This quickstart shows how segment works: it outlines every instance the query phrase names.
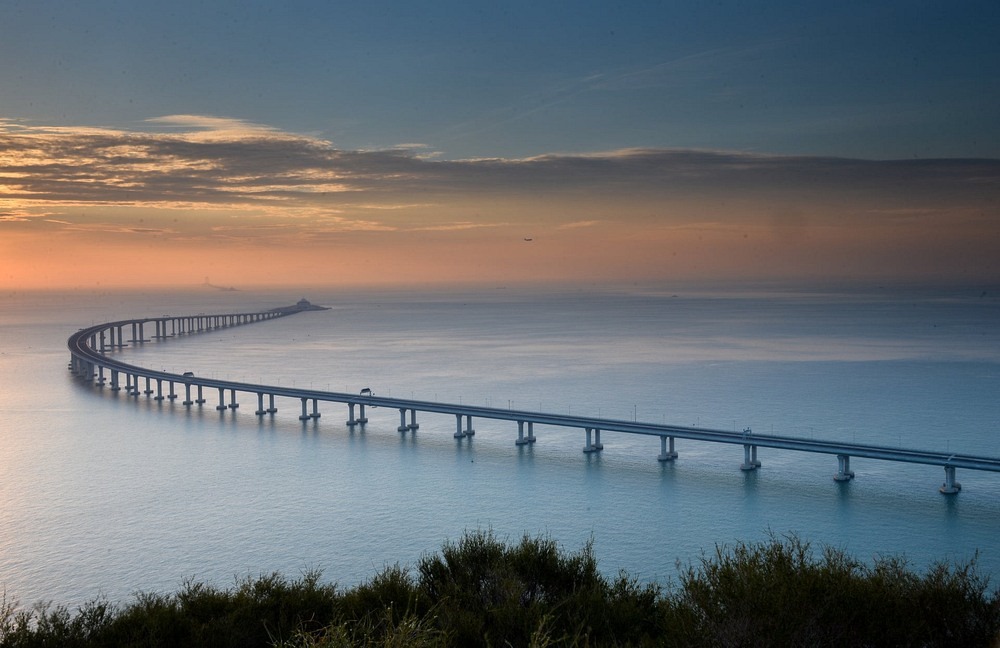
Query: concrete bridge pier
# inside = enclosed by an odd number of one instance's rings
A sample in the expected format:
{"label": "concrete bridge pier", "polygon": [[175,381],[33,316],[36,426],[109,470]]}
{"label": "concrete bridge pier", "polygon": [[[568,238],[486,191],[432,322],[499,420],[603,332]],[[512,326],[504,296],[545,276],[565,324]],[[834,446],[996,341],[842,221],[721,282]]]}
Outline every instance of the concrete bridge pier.
{"label": "concrete bridge pier", "polygon": [[103,365],[97,367],[97,372],[98,376],[97,379],[96,384],[103,387],[105,385],[106,381],[104,374],[104,369]]}
{"label": "concrete bridge pier", "polygon": [[408,424],[406,422],[406,408],[399,408],[400,416],[400,424],[397,428],[397,432],[405,432],[409,430]]}
{"label": "concrete bridge pier", "polygon": [[258,417],[264,416],[267,412],[264,407],[263,403],[263,399],[264,395],[262,391],[257,393],[258,399],[258,407],[255,413]]}
{"label": "concrete bridge pier", "polygon": [[193,403],[191,396],[191,383],[185,383],[185,400],[181,403],[185,406],[190,407]]}
{"label": "concrete bridge pier", "polygon": [[459,439],[465,437],[465,433],[462,428],[462,422],[463,414],[456,414],[456,431],[453,436],[454,438]]}
{"label": "concrete bridge pier", "polygon": [[216,410],[220,411],[224,411],[228,408],[225,402],[225,392],[224,388],[218,388],[219,392],[219,403],[216,407]]}
{"label": "concrete bridge pier", "polygon": [[111,369],[111,385],[110,389],[113,391],[120,391],[121,387],[120,388],[119,382],[118,371],[114,369]]}
{"label": "concrete bridge pier", "polygon": [[[583,453],[591,453],[599,451],[603,449],[603,445],[600,439],[600,429],[585,428],[586,434],[586,444],[583,449]],[[592,432],[596,434],[596,440],[592,442]]]}
{"label": "concrete bridge pier", "polygon": [[318,399],[313,398],[312,401],[312,409],[311,418],[316,419],[320,418],[322,416],[318,410]]}
{"label": "concrete bridge pier", "polygon": [[169,381],[169,393],[167,397],[170,400],[175,400],[177,396],[175,392],[175,385],[174,381]]}
{"label": "concrete bridge pier", "polygon": [[850,468],[850,455],[838,455],[838,471],[834,476],[834,480],[840,482],[849,481],[854,478],[855,474]]}
{"label": "concrete bridge pier", "polygon": [[369,420],[366,415],[366,411],[365,409],[366,405],[362,403],[363,404],[359,404],[360,412],[359,416],[356,420],[357,424],[365,425]]}
{"label": "concrete bridge pier", "polygon": [[407,427],[411,430],[415,431],[419,429],[419,425],[416,421],[416,409],[410,409],[410,422]]}
{"label": "concrete bridge pier", "polygon": [[144,338],[144,322],[131,322],[132,332],[132,339],[129,341],[134,344],[147,342],[148,340]]}
{"label": "concrete bridge pier", "polygon": [[475,436],[475,430],[472,423],[472,415],[467,415],[467,422],[465,430],[462,432],[467,436]]}
{"label": "concrete bridge pier", "polygon": [[744,444],[744,461],[739,468],[744,471],[752,471],[761,466],[761,462],[757,458],[757,445]]}
{"label": "concrete bridge pier", "polygon": [[162,392],[162,379],[158,378],[156,379],[157,385],[157,396],[154,397],[154,400],[158,401],[162,401],[164,398]]}
{"label": "concrete bridge pier", "polygon": [[143,393],[148,397],[154,392],[151,388],[151,379],[149,376],[145,376],[145,389]]}
{"label": "concrete bridge pier", "polygon": [[675,439],[673,436],[661,435],[660,440],[661,449],[657,461],[666,462],[675,460],[678,456],[678,454],[675,450]]}
{"label": "concrete bridge pier", "polygon": [[275,407],[274,400],[274,395],[269,393],[269,406],[267,410],[268,414],[273,414],[277,412],[277,408]]}
{"label": "concrete bridge pier", "polygon": [[298,419],[301,421],[306,421],[312,418],[307,411],[307,407],[308,399],[303,397],[301,398],[302,412]]}
{"label": "concrete bridge pier", "polygon": [[[533,432],[533,422],[529,421],[518,421],[518,438],[515,445],[522,445],[534,443],[536,439]],[[524,434],[524,426],[527,422],[527,435]]]}
{"label": "concrete bridge pier", "polygon": [[230,403],[228,407],[233,410],[238,409],[239,405],[236,399],[236,390],[231,388],[231,398]]}
{"label": "concrete bridge pier", "polygon": [[955,466],[946,465],[944,466],[945,474],[945,481],[942,485],[939,490],[943,494],[957,494],[961,489],[961,484],[955,481]]}
{"label": "concrete bridge pier", "polygon": [[359,423],[354,416],[354,412],[355,404],[348,402],[349,417],[346,423],[347,426],[352,428]]}
{"label": "concrete bridge pier", "polygon": [[198,396],[195,400],[195,404],[203,405],[206,401],[203,395],[203,386],[199,384],[197,387]]}
{"label": "concrete bridge pier", "polygon": [[131,396],[133,389],[132,382],[133,376],[131,373],[125,372],[125,388],[126,394]]}

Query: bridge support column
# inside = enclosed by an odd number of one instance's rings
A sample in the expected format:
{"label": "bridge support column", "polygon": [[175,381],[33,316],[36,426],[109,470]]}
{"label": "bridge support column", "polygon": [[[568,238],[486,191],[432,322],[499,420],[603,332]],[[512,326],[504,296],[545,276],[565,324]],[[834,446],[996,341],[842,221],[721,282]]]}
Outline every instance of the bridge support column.
{"label": "bridge support column", "polygon": [[459,439],[464,437],[465,433],[462,428],[462,414],[456,414],[456,431],[453,436],[454,438]]}
{"label": "bridge support column", "polygon": [[419,425],[416,421],[416,410],[411,408],[410,413],[410,423],[408,424],[408,428],[414,431],[419,429]]}
{"label": "bridge support column", "polygon": [[267,410],[268,414],[273,414],[277,412],[277,408],[275,407],[274,400],[274,395],[269,393],[269,406]]}
{"label": "bridge support column", "polygon": [[228,409],[225,403],[225,392],[224,388],[218,388],[219,392],[219,404],[215,407],[219,411],[224,411]]}
{"label": "bridge support column", "polygon": [[308,398],[301,398],[302,412],[299,418],[300,421],[308,421],[311,417],[307,412],[307,408]]}
{"label": "bridge support column", "polygon": [[672,461],[677,458],[678,454],[675,450],[675,440],[673,436],[660,435],[660,453],[658,457],[658,461],[665,462]]}
{"label": "bridge support column", "polygon": [[518,421],[518,437],[514,444],[519,445],[524,445],[530,443],[530,441],[524,437],[524,421]]}
{"label": "bridge support column", "polygon": [[[583,453],[591,453],[599,451],[603,449],[603,445],[600,441],[600,430],[598,429],[585,428],[586,434],[586,444],[583,449]],[[592,432],[596,433],[596,441],[592,441]]]}
{"label": "bridge support column", "polygon": [[369,420],[366,415],[365,404],[359,404],[360,414],[358,418],[356,419],[357,423],[362,425],[366,424]]}
{"label": "bridge support column", "polygon": [[263,398],[264,394],[261,392],[257,392],[258,400],[258,407],[255,413],[258,417],[264,416],[268,412],[264,408],[263,402]]}
{"label": "bridge support column", "polygon": [[939,490],[943,494],[957,494],[961,489],[961,484],[955,481],[955,466],[944,466],[945,474],[945,481],[942,485]]}
{"label": "bridge support column", "polygon": [[190,406],[194,403],[191,398],[191,383],[185,383],[185,400],[181,403],[185,406]]}
{"label": "bridge support column", "polygon": [[105,385],[106,381],[104,374],[104,366],[98,366],[97,371],[98,375],[97,379],[96,384],[103,387]]}
{"label": "bridge support column", "polygon": [[111,385],[110,389],[115,392],[120,391],[121,387],[120,388],[119,382],[118,371],[114,369],[111,369]]}
{"label": "bridge support column", "polygon": [[231,393],[231,399],[230,403],[228,407],[233,410],[238,409],[239,405],[236,400],[236,390],[232,388]]}
{"label": "bridge support column", "polygon": [[744,444],[744,461],[739,468],[744,471],[752,471],[761,466],[761,462],[757,458],[757,447],[754,445]]}
{"label": "bridge support column", "polygon": [[347,426],[353,428],[359,422],[355,420],[354,411],[355,403],[348,403],[349,417],[346,423]]}
{"label": "bridge support column", "polygon": [[170,400],[174,400],[177,396],[175,393],[175,384],[173,381],[169,381],[169,393],[167,397]]}
{"label": "bridge support column", "polygon": [[475,430],[473,427],[472,419],[472,415],[467,415],[466,424],[466,429],[462,432],[467,436],[475,436]]}
{"label": "bridge support column", "polygon": [[195,404],[203,405],[206,401],[203,395],[203,386],[199,384],[197,388],[198,392],[198,396],[195,400]]}
{"label": "bridge support column", "polygon": [[145,389],[143,393],[148,397],[154,392],[151,388],[151,380],[149,376],[145,376]]}
{"label": "bridge support column", "polygon": [[397,429],[398,432],[405,432],[409,430],[409,428],[406,422],[406,408],[399,408],[400,416],[400,424]]}
{"label": "bridge support column", "polygon": [[834,480],[840,482],[849,481],[854,478],[855,474],[850,468],[850,455],[838,455],[838,471],[834,476]]}
{"label": "bridge support column", "polygon": [[154,397],[154,400],[158,401],[162,401],[164,398],[162,392],[162,379],[157,378],[157,396]]}
{"label": "bridge support column", "polygon": [[527,432],[526,441],[529,443],[533,443],[537,440],[533,432],[533,422],[529,421],[527,424]]}
{"label": "bridge support column", "polygon": [[311,416],[313,419],[317,419],[321,417],[321,415],[318,410],[318,399],[313,398],[312,403],[312,410]]}

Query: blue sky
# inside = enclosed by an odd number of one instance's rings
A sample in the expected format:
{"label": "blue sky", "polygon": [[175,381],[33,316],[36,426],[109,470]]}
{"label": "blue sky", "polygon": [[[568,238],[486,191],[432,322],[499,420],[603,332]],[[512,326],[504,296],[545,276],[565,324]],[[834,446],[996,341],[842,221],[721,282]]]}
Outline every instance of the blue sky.
{"label": "blue sky", "polygon": [[871,158],[1000,157],[996,117],[1000,110],[1000,6],[995,2],[488,2],[220,2],[70,1],[33,0],[0,3],[0,116],[46,124],[139,127],[149,118],[182,113],[228,117],[319,136],[345,148],[383,148],[416,142],[447,158],[506,157],[638,147],[674,147]]}
{"label": "blue sky", "polygon": [[[1000,2],[505,2],[194,2],[7,0],[0,10],[0,286],[109,285],[140,282],[278,283],[534,282],[819,281],[1000,283]],[[112,270],[155,263],[173,270],[156,277]]]}

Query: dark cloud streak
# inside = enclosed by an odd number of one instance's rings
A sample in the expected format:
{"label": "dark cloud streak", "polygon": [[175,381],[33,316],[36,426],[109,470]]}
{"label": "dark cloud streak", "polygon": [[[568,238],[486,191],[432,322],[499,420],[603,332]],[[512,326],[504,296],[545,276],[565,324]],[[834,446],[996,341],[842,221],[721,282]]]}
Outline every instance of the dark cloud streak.
{"label": "dark cloud streak", "polygon": [[0,197],[6,204],[167,205],[174,203],[214,206],[333,205],[358,202],[360,194],[367,203],[390,205],[405,199],[463,197],[577,194],[626,198],[638,195],[663,199],[710,195],[799,195],[805,193],[836,201],[854,197],[891,197],[890,207],[932,205],[993,207],[1000,196],[1000,161],[989,159],[891,160],[877,161],[837,158],[773,156],[735,152],[659,149],[632,149],[584,155],[548,155],[524,159],[491,159],[436,161],[421,158],[408,149],[365,151],[340,150],[321,140],[275,132],[210,136],[117,131],[29,130],[0,129],[0,185],[5,185]]}

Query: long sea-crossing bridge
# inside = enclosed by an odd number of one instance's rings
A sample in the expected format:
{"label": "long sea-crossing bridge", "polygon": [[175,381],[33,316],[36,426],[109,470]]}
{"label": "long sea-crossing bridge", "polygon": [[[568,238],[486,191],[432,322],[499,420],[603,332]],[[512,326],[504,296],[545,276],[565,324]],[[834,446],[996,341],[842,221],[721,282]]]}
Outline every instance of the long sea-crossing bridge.
{"label": "long sea-crossing bridge", "polygon": [[834,481],[849,481],[855,477],[849,463],[852,457],[942,466],[946,475],[939,492],[951,495],[962,490],[955,478],[957,468],[1000,472],[1000,458],[753,433],[749,428],[741,432],[662,424],[379,396],[366,389],[357,394],[223,380],[149,369],[126,363],[110,354],[125,347],[264,321],[315,310],[328,310],[303,300],[294,305],[261,312],[160,317],[122,320],[94,325],[74,333],[67,341],[71,356],[70,369],[79,378],[137,398],[142,394],[157,401],[173,401],[183,395],[183,407],[204,406],[214,391],[218,396],[217,411],[238,409],[237,393],[257,396],[256,416],[262,417],[276,414],[276,398],[300,400],[302,422],[320,418],[319,402],[346,404],[348,412],[347,427],[364,426],[368,421],[365,408],[378,407],[399,409],[399,433],[418,430],[417,412],[455,416],[455,439],[473,436],[475,418],[509,421],[517,425],[516,445],[536,443],[535,425],[577,428],[585,433],[584,453],[602,451],[602,431],[659,437],[659,462],[676,460],[675,439],[681,439],[743,446],[742,471],[753,471],[762,465],[756,454],[759,447],[834,455],[838,459]]}

